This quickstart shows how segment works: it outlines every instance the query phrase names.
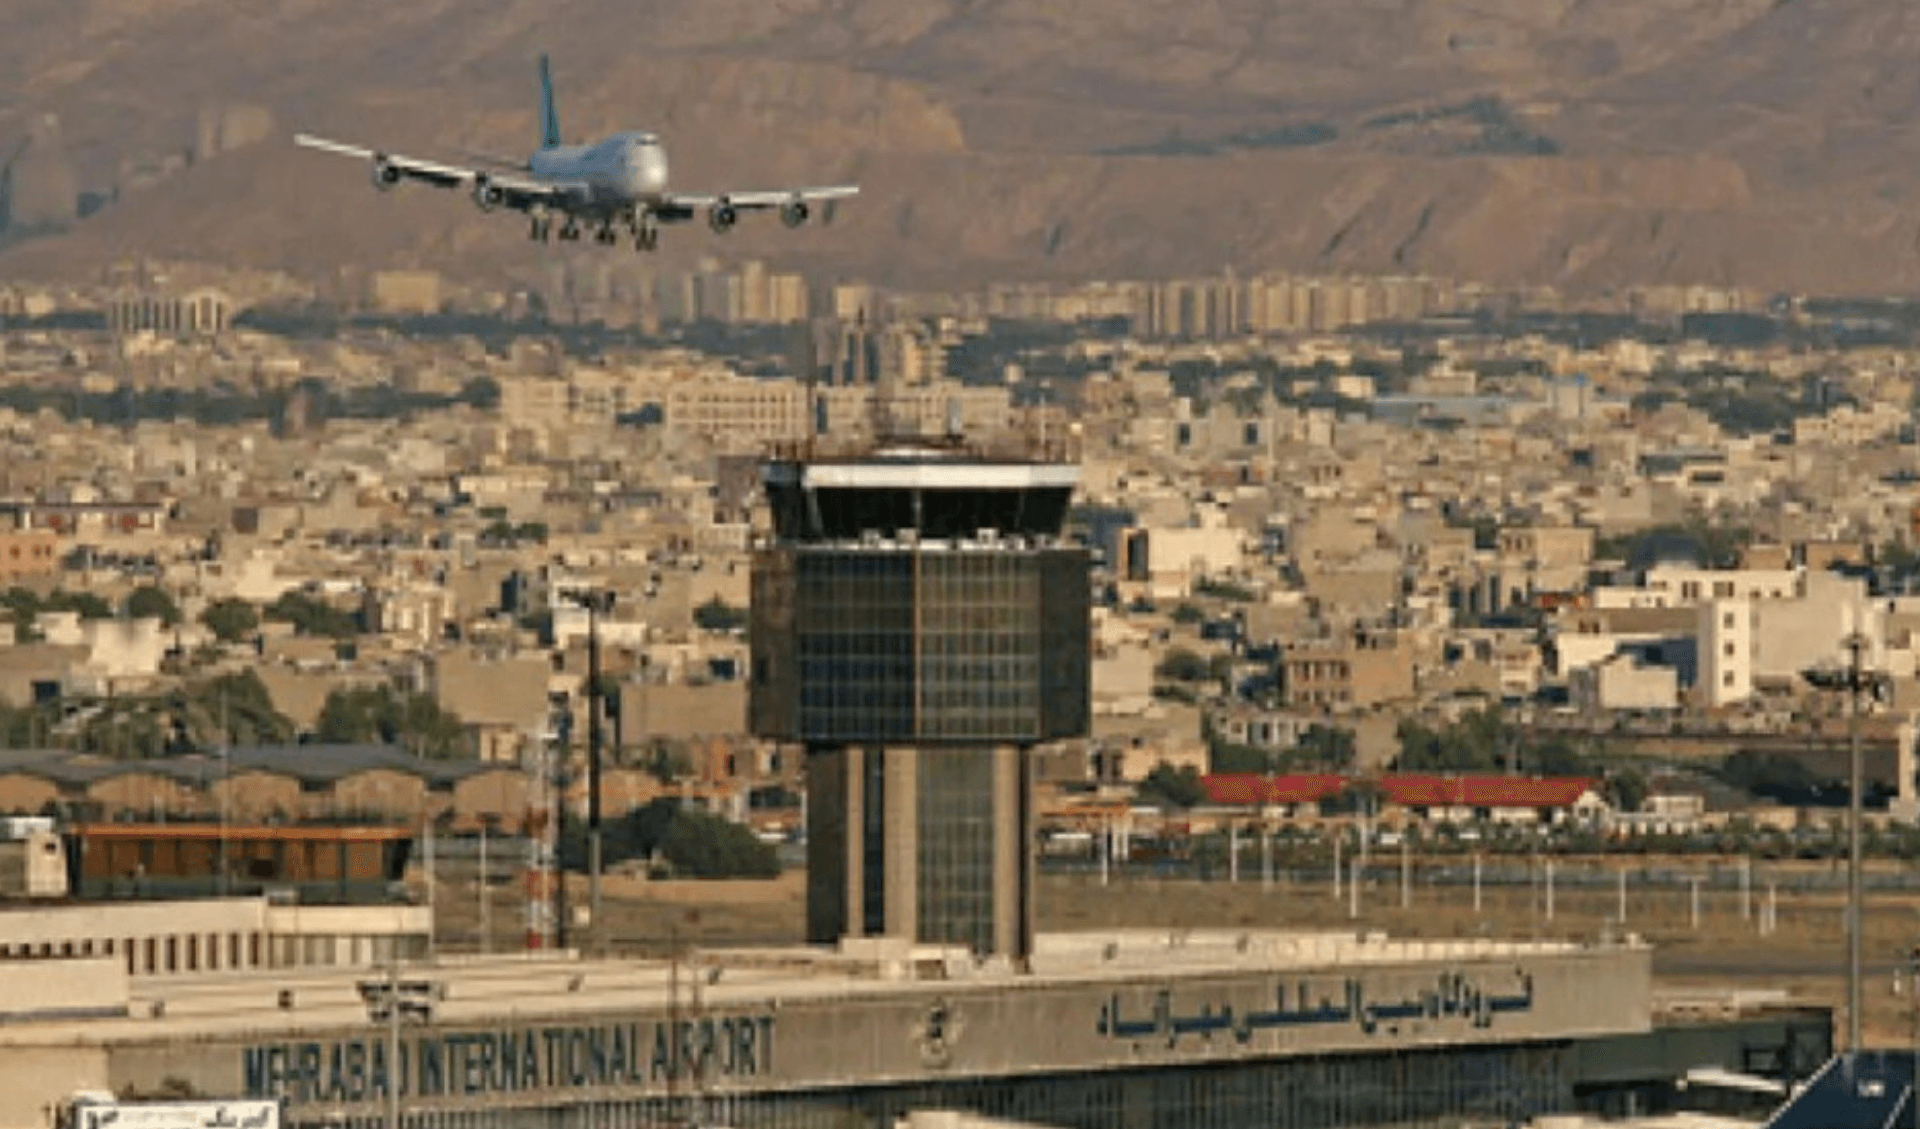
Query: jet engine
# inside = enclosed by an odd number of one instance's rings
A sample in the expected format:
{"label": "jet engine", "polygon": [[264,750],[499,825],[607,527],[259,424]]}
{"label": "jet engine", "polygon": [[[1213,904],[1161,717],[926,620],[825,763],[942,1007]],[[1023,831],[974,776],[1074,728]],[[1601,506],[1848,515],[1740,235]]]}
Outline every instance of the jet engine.
{"label": "jet engine", "polygon": [[371,179],[375,188],[381,191],[390,190],[402,180],[402,173],[400,169],[384,158],[376,158],[372,166]]}
{"label": "jet engine", "polygon": [[806,222],[810,214],[809,208],[805,200],[795,199],[783,205],[780,209],[780,217],[783,223],[789,228],[798,228]]}
{"label": "jet engine", "polygon": [[712,230],[717,233],[723,233],[731,229],[737,221],[737,211],[733,206],[725,202],[721,202],[713,207],[709,213],[709,224]]}
{"label": "jet engine", "polygon": [[506,201],[504,189],[490,183],[487,179],[481,177],[476,179],[472,191],[472,198],[477,207],[483,211],[490,211]]}

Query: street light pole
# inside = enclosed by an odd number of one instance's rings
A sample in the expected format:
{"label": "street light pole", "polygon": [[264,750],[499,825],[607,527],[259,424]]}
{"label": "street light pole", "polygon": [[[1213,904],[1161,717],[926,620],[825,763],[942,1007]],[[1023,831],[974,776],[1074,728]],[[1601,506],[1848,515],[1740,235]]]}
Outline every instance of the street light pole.
{"label": "street light pole", "polygon": [[400,1087],[403,1076],[400,1065],[400,1007],[398,973],[398,951],[389,954],[387,966],[386,1001],[387,1017],[387,1129],[400,1129]]}
{"label": "street light pole", "polygon": [[611,605],[610,593],[596,592],[587,599],[589,684],[588,696],[588,800],[589,936],[594,950],[601,950],[604,934],[602,919],[601,882],[603,859],[602,794],[602,695],[600,656],[597,622],[604,605]]}
{"label": "street light pole", "polygon": [[1882,675],[1866,670],[1866,653],[1871,641],[1857,628],[1841,642],[1850,657],[1846,669],[1837,672],[1829,668],[1805,671],[1804,675],[1811,684],[1829,690],[1846,690],[1848,697],[1847,731],[1849,755],[1848,856],[1846,925],[1847,937],[1847,1051],[1856,1053],[1862,1050],[1862,951],[1864,928],[1862,841],[1864,774],[1860,730],[1861,699],[1867,692],[1880,688]]}
{"label": "street light pole", "polygon": [[588,781],[587,811],[588,931],[589,946],[598,952],[603,940],[601,885],[603,862],[602,779],[602,723],[603,701],[598,625],[599,617],[611,611],[615,594],[602,588],[586,592],[574,592],[571,600],[586,611],[588,619],[588,646],[587,705],[588,745],[587,769]]}
{"label": "street light pole", "polygon": [[1859,728],[1860,701],[1864,688],[1864,652],[1868,640],[1857,630],[1844,642],[1850,652],[1848,737],[1849,741],[1848,886],[1848,997],[1848,1050],[1857,1055],[1862,1049],[1862,936],[1864,931],[1862,873],[1863,760]]}

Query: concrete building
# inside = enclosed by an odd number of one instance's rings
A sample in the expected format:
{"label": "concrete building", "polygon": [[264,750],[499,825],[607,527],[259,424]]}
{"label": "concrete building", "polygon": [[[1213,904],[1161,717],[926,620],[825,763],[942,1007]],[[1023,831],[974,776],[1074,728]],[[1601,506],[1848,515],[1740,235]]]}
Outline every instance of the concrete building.
{"label": "concrete building", "polygon": [[[259,969],[370,968],[397,956],[416,958],[426,954],[431,915],[429,907],[404,905],[287,905],[262,897],[189,900],[113,901],[0,908],[0,973],[22,967],[47,977],[120,973],[120,977],[191,979],[212,972],[236,972]],[[0,998],[0,1014],[13,1010],[15,998]]]}
{"label": "concrete building", "polygon": [[230,326],[234,311],[231,299],[220,291],[203,288],[176,294],[146,292],[123,294],[112,298],[107,307],[108,329],[117,336],[146,331],[159,336],[188,337],[212,336],[224,333]]}
{"label": "concrete building", "polygon": [[1807,669],[1822,665],[1839,666],[1846,660],[1845,639],[1857,631],[1869,639],[1869,662],[1877,667],[1883,647],[1883,618],[1869,601],[1863,582],[1834,573],[1801,573],[1791,595],[1771,598],[1724,597],[1707,600],[1697,607],[1701,704],[1713,708],[1746,701],[1763,682],[1778,687],[1792,687]]}
{"label": "concrete building", "polygon": [[[369,973],[316,961],[273,968],[277,928],[293,920],[269,907],[213,903],[200,913],[136,924],[76,923],[58,936],[96,945],[95,954],[0,963],[0,1125],[51,1129],[51,1112],[77,1090],[278,1099],[289,1127],[377,1123],[393,1091],[406,1129],[503,1129],[536,1118],[638,1126],[699,1117],[783,1129],[823,1124],[890,1125],[905,1110],[937,1106],[1093,1129],[1173,1121],[1214,1129],[1275,1117],[1314,1127],[1481,1121],[1501,1109],[1564,1110],[1604,1073],[1568,1050],[1623,1040],[1659,1061],[1663,1036],[1653,1027],[1649,950],[1637,943],[1399,941],[1377,934],[1130,932],[1039,937],[1026,975],[946,949],[867,941],[838,952],[789,950],[767,964],[750,955],[695,951],[682,962],[483,959],[408,968],[403,981],[420,1006],[394,1033],[371,1021],[361,988]],[[1692,1032],[1686,1066],[1737,1061],[1762,1031]],[[1602,1084],[1639,1083],[1651,1069],[1644,1063]],[[121,947],[131,937],[136,961],[130,975]],[[193,947],[200,972],[178,968]],[[208,969],[208,937],[221,965]]]}
{"label": "concrete building", "polygon": [[1673,667],[1645,665],[1630,655],[1616,653],[1597,662],[1579,667],[1568,676],[1570,702],[1578,710],[1588,715],[1618,711],[1645,713],[1669,713],[1684,705],[1680,695],[1679,671]]}
{"label": "concrete building", "polygon": [[1025,960],[1033,948],[1031,750],[1036,744],[1086,735],[1090,716],[1087,552],[1059,540],[1077,471],[1069,465],[984,460],[949,451],[895,449],[847,461],[775,461],[765,473],[777,542],[755,556],[753,598],[751,727],[758,737],[806,745],[809,801],[808,933],[811,940],[885,936]]}
{"label": "concrete building", "polygon": [[62,543],[59,535],[52,530],[0,530],[0,584],[11,585],[26,578],[52,575],[59,570]]}
{"label": "concrete building", "polygon": [[1319,640],[1286,646],[1281,661],[1280,692],[1287,707],[1298,710],[1349,712],[1412,698],[1415,686],[1412,650],[1398,633],[1392,632],[1359,632],[1337,640]]}

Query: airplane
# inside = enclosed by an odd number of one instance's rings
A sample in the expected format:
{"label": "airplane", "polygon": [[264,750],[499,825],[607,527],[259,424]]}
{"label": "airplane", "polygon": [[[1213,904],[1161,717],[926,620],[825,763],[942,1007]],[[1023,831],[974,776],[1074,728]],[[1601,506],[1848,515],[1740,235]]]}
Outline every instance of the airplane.
{"label": "airplane", "polygon": [[542,122],[541,147],[522,163],[481,156],[476,163],[495,167],[487,169],[424,160],[303,134],[294,137],[299,146],[370,161],[373,186],[384,192],[409,179],[441,188],[466,190],[482,212],[503,207],[528,214],[530,239],[546,243],[554,234],[554,217],[562,219],[556,235],[563,241],[576,241],[590,225],[597,243],[612,245],[619,241],[619,227],[631,233],[637,251],[657,250],[659,226],[690,221],[703,209],[713,232],[725,233],[735,225],[741,211],[776,209],[785,225],[793,229],[807,222],[813,206],[858,195],[858,185],[845,185],[700,194],[669,191],[667,154],[657,134],[641,131],[617,133],[589,145],[566,145],[560,131],[548,56],[538,59]]}

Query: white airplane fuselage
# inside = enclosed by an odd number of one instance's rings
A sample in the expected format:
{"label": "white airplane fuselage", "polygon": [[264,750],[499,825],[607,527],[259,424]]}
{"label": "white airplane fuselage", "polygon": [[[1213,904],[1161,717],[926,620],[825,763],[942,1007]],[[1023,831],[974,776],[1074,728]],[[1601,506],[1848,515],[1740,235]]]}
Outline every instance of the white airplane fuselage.
{"label": "white airplane fuselage", "polygon": [[623,227],[632,233],[637,250],[654,250],[660,225],[686,223],[703,211],[716,234],[731,230],[742,212],[775,211],[789,229],[804,225],[816,206],[852,197],[860,191],[857,185],[799,186],[767,190],[683,193],[668,189],[668,159],[657,134],[645,131],[618,132],[590,144],[565,144],[554,102],[549,65],[540,57],[540,147],[523,163],[483,157],[474,165],[419,158],[308,134],[295,134],[297,145],[370,162],[372,184],[383,192],[411,180],[441,189],[464,190],[482,211],[505,209],[529,215],[529,237],[544,242],[556,232],[563,242],[581,238],[585,220],[597,242],[612,244]]}
{"label": "white airplane fuselage", "polygon": [[538,179],[563,183],[584,184],[593,192],[592,207],[616,212],[637,204],[657,204],[667,191],[668,165],[665,151],[655,134],[639,132],[618,133],[590,145],[563,145],[543,149],[530,156],[527,169]]}

